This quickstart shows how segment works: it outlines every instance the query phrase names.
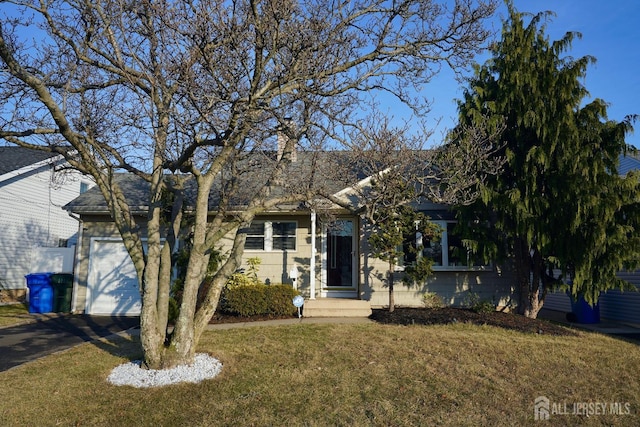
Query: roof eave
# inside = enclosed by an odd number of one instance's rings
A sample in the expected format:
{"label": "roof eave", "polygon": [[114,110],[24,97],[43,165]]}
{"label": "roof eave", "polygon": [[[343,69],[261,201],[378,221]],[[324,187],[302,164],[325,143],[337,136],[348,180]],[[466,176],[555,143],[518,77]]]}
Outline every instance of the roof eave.
{"label": "roof eave", "polygon": [[[64,209],[71,213],[82,215],[110,215],[110,211],[106,207],[102,206],[65,206]],[[131,210],[132,214],[137,215],[145,215],[149,212],[147,207],[133,207],[129,210]]]}
{"label": "roof eave", "polygon": [[26,174],[37,169],[45,167],[66,161],[62,155],[56,155],[58,156],[51,157],[44,160],[39,161],[12,171],[6,173],[0,176],[0,182],[1,182]]}

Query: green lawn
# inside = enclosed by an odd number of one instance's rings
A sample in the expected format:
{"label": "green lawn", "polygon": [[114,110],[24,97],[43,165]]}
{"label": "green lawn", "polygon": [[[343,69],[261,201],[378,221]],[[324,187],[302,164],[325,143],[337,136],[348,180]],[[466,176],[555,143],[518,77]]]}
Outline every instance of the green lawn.
{"label": "green lawn", "polygon": [[[137,355],[136,341],[122,339],[92,343],[1,373],[0,426],[98,425],[105,426],[384,426],[443,425],[460,426],[497,425],[504,426],[527,425],[640,425],[640,384],[638,375],[640,348],[637,344],[591,333],[581,333],[576,338],[526,334],[492,327],[461,324],[442,326],[388,326],[376,324],[345,325],[337,324],[298,324],[290,326],[258,327],[207,332],[202,338],[200,351],[211,353],[225,365],[219,377],[196,384],[181,384],[155,389],[140,389],[112,386],[105,381],[112,368]],[[615,403],[632,412],[628,415],[593,415],[589,417],[554,413],[548,423],[534,420],[534,399],[545,395],[551,402],[551,409],[589,409],[588,403],[605,402],[608,410]]]}

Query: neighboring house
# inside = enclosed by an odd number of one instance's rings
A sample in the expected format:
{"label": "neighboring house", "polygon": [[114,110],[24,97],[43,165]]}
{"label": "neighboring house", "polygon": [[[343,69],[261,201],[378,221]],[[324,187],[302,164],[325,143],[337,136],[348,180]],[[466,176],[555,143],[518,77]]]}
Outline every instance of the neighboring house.
{"label": "neighboring house", "polygon": [[[346,210],[334,209],[331,221],[322,221],[323,217],[304,205],[295,205],[264,213],[255,219],[247,232],[244,259],[258,257],[261,261],[258,277],[267,283],[288,283],[298,288],[306,300],[337,299],[367,300],[372,307],[382,307],[388,304],[388,292],[384,280],[387,264],[370,256],[363,218]],[[81,218],[82,223],[76,267],[76,281],[74,311],[102,315],[134,315],[140,313],[140,300],[136,275],[118,232],[109,217],[105,203],[98,191],[94,188],[64,207]],[[427,242],[436,263],[434,276],[421,286],[409,288],[397,282],[395,289],[395,300],[397,306],[423,306],[422,297],[427,292],[438,293],[448,305],[462,305],[472,292],[482,299],[492,301],[501,309],[511,306],[514,290],[510,272],[497,265],[467,267],[460,257],[461,243],[452,232],[454,221],[451,213],[441,206],[426,205],[422,207],[431,218],[441,223],[444,233],[440,242]],[[139,215],[145,214],[147,184],[132,176],[120,176],[123,189],[132,206],[140,206]],[[349,191],[336,183],[333,188],[335,194]],[[210,209],[215,210],[215,200],[210,200]],[[297,161],[301,162],[304,153],[298,153]]]}
{"label": "neighboring house", "polygon": [[[630,291],[623,292],[615,289],[602,293],[599,299],[598,308],[600,316],[605,319],[636,324],[640,324],[640,271],[631,272],[629,271],[620,271],[617,276],[636,286],[638,292]],[[548,294],[545,300],[544,309],[567,312],[572,312],[571,300],[565,292],[559,291]],[[618,170],[620,175],[624,176],[631,171],[640,170],[640,161],[637,157],[631,156],[621,156],[619,162],[619,166]]]}
{"label": "neighboring house", "polygon": [[45,152],[30,150],[16,146],[0,147],[0,201],[2,205],[0,212],[0,221],[2,249],[0,253],[0,291],[13,297],[22,297],[26,292],[25,275],[35,272],[71,272],[73,268],[73,253],[78,231],[78,220],[74,219],[61,207],[91,187],[91,182],[76,172],[59,170],[65,164],[62,156]]}

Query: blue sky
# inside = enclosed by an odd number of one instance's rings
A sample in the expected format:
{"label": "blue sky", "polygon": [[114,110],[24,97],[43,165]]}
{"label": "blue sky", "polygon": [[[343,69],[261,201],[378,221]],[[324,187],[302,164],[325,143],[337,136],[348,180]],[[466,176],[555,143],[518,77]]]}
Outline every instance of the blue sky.
{"label": "blue sky", "polygon": [[[588,69],[584,84],[593,97],[601,98],[610,104],[608,109],[609,119],[620,121],[628,114],[640,114],[640,0],[513,0],[518,11],[535,13],[545,10],[556,12],[556,17],[547,23],[547,33],[552,40],[557,40],[567,31],[576,31],[582,33],[582,39],[574,40],[573,47],[569,54],[575,57],[590,55],[596,58],[597,62]],[[434,131],[430,143],[440,143],[446,131],[455,124],[456,110],[455,99],[462,97],[462,89],[451,73],[444,69],[425,89],[422,94],[433,102],[433,107],[428,124]],[[500,6],[493,21],[489,22],[499,38],[501,26],[501,17],[506,16],[506,8],[501,0]],[[395,115],[396,119],[402,119],[410,115],[407,109],[390,100],[387,111]],[[638,122],[634,133],[627,136],[627,142],[640,149],[640,122]],[[483,63],[488,56],[477,57],[478,62]]]}
{"label": "blue sky", "polygon": [[[600,98],[610,104],[608,111],[609,119],[620,121],[628,114],[640,114],[640,0],[514,0],[517,11],[534,13],[545,10],[556,12],[556,17],[548,23],[546,32],[552,40],[557,40],[567,31],[574,31],[582,33],[582,39],[574,40],[572,49],[568,54],[575,57],[591,55],[598,61],[587,70],[586,79],[583,83],[593,98]],[[456,107],[453,98],[460,98],[462,94],[460,87],[450,74],[443,73],[427,87],[425,92],[429,98],[433,100],[432,121],[438,118],[443,118],[433,137],[434,142],[441,140],[442,132],[455,123]],[[627,142],[640,148],[640,122],[635,124],[636,130],[632,135],[627,136]],[[501,27],[500,16],[506,16],[506,8],[502,3],[493,24],[498,36]],[[478,62],[484,62],[484,58],[478,58]]]}

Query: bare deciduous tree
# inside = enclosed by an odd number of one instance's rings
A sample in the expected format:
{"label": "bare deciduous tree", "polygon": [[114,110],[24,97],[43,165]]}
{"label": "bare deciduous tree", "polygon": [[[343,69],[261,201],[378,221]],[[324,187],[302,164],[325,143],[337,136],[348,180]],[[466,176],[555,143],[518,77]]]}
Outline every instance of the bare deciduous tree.
{"label": "bare deciduous tree", "polygon": [[[475,124],[451,131],[445,143],[425,148],[428,134],[410,133],[408,127],[392,127],[387,118],[374,116],[369,120],[363,122],[351,139],[352,143],[349,150],[352,155],[339,175],[351,177],[349,170],[360,170],[367,178],[354,185],[345,184],[350,190],[338,196],[325,196],[339,205],[359,212],[366,221],[367,234],[372,256],[387,262],[388,268],[385,278],[389,292],[389,310],[394,311],[394,274],[399,258],[410,254],[404,253],[403,242],[410,234],[439,235],[438,227],[420,211],[420,206],[426,202],[453,207],[469,205],[478,199],[487,179],[499,174],[506,159],[496,154],[502,147],[499,137],[504,128],[503,120],[499,118],[480,120]],[[430,263],[418,257],[412,265],[404,265],[404,283],[423,282],[431,272]]]}
{"label": "bare deciduous tree", "polygon": [[[282,176],[295,150],[317,153],[330,142],[338,149],[363,102],[374,92],[389,92],[419,112],[424,108],[410,94],[429,80],[443,63],[455,68],[469,63],[488,36],[481,23],[494,12],[494,0],[439,2],[428,0],[385,1],[365,0],[340,2],[279,0],[207,0],[143,1],[18,0],[5,3],[7,14],[0,27],[1,102],[0,137],[9,143],[63,154],[74,168],[93,177],[106,201],[142,284],[141,338],[146,366],[160,368],[191,361],[199,338],[215,309],[223,284],[239,263],[246,235],[236,231],[230,255],[221,264],[201,307],[195,303],[210,255],[223,236],[249,225],[255,215],[280,203],[308,200],[316,195],[319,181],[312,167],[293,183]],[[181,223],[188,212],[192,226],[192,245],[179,315],[171,336],[166,333],[172,251],[182,234]],[[116,177],[123,170],[148,183],[148,213],[144,224],[138,224]],[[278,130],[286,135],[280,156],[275,156]],[[214,215],[209,208],[209,199],[217,201]],[[142,236],[147,238],[148,248],[143,249]]]}

